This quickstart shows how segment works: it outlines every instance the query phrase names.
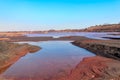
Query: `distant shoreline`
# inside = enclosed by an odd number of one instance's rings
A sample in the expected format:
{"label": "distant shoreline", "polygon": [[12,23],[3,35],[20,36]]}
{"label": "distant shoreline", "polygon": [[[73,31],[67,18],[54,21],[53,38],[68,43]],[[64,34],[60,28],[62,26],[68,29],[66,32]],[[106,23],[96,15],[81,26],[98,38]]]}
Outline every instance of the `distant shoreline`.
{"label": "distant shoreline", "polygon": [[47,30],[38,30],[34,31],[36,30],[30,31],[0,31],[0,33],[15,33],[13,34],[18,33],[19,35],[19,33],[23,34],[24,33],[43,33],[56,32],[120,32],[120,23],[116,24],[105,24],[99,25],[91,26],[87,28],[79,29],[67,29],[57,30],[53,29]]}

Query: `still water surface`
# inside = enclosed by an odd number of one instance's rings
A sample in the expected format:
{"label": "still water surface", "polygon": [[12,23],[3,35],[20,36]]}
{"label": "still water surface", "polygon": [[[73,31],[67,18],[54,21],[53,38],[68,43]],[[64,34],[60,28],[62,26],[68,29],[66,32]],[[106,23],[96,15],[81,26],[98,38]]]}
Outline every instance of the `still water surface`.
{"label": "still water surface", "polygon": [[87,37],[93,39],[98,39],[106,40],[108,39],[102,37],[107,37],[120,38],[120,35],[111,35],[114,34],[120,34],[119,32],[48,32],[50,33],[46,33],[34,34],[26,34],[26,36],[31,37],[40,37],[44,36],[45,37],[46,36],[56,38],[68,36],[82,36]]}
{"label": "still water surface", "polygon": [[75,46],[70,43],[72,41],[46,41],[42,42],[26,42],[33,45],[36,45],[42,47],[42,49],[35,53],[29,53],[25,56],[20,59],[14,64],[11,66],[4,72],[1,75],[9,79],[12,78],[14,79],[12,80],[52,80],[53,77],[59,77],[63,76],[68,75],[71,70],[71,69],[75,68],[75,67],[84,57],[93,56],[94,56],[94,54],[82,48]]}

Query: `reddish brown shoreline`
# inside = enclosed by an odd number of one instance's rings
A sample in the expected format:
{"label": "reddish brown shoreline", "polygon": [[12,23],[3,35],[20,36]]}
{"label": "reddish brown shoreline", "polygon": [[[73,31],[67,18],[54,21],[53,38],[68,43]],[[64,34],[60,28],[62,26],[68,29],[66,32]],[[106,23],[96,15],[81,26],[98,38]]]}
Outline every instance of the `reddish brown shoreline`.
{"label": "reddish brown shoreline", "polygon": [[18,53],[19,54],[14,56],[10,59],[9,60],[8,62],[5,62],[4,66],[1,66],[0,69],[2,69],[13,64],[14,63],[20,58],[25,55],[29,52],[27,48],[23,48],[19,50],[21,51]]}
{"label": "reddish brown shoreline", "polygon": [[120,41],[118,40],[91,40],[85,39],[87,40],[79,41],[75,41],[71,43],[77,46],[82,47],[96,54],[97,55],[103,56],[106,57],[115,59],[120,60]]}
{"label": "reddish brown shoreline", "polygon": [[[119,62],[120,58],[120,41],[118,40],[95,40],[89,39],[86,39],[82,40],[78,40],[71,43],[77,46],[82,47],[100,56],[91,57],[87,58],[84,58],[82,62],[81,62],[76,66],[77,67],[73,69],[68,77],[62,79],[65,80],[120,80],[120,63],[119,65],[120,61]],[[105,57],[102,57],[103,56]],[[109,58],[106,58],[107,57]]]}
{"label": "reddish brown shoreline", "polygon": [[97,56],[93,57],[84,58],[71,72],[70,75],[67,76],[67,77],[60,79],[57,80],[119,80],[120,78],[120,66],[119,61],[108,58]]}
{"label": "reddish brown shoreline", "polygon": [[[6,60],[3,59],[3,61],[1,58],[0,63],[1,63],[0,67],[0,71],[3,71],[1,70],[11,65],[17,61],[18,59],[30,52],[31,53],[39,50],[40,48],[39,47],[26,44],[20,44],[14,43],[3,42],[3,45],[5,45],[9,44],[11,46],[16,46],[16,44],[17,44],[17,47],[19,48],[13,47],[15,48],[9,51],[8,49],[7,55],[5,52],[1,53],[0,52],[1,56],[3,56],[1,55],[5,56],[9,55],[8,58],[4,57]],[[9,47],[9,46],[8,45],[8,47]]]}

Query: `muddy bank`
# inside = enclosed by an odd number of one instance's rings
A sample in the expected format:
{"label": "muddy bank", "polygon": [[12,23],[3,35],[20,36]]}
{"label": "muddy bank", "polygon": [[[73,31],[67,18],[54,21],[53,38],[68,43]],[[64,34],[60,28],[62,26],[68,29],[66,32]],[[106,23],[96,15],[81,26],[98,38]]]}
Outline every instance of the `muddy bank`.
{"label": "muddy bank", "polygon": [[96,54],[96,55],[100,55],[106,57],[107,57],[115,59],[120,60],[120,41],[118,40],[85,40],[81,41],[76,41],[72,42],[72,44],[82,47]]}
{"label": "muddy bank", "polygon": [[120,61],[119,62],[120,58],[120,41],[118,40],[97,40],[87,39],[87,38],[82,40],[78,40],[71,43],[77,46],[82,47],[94,53],[99,56],[85,58],[75,67],[67,77],[59,79],[57,80],[120,80],[120,63],[119,65]]}
{"label": "muddy bank", "polygon": [[71,72],[70,75],[67,76],[67,77],[59,79],[57,80],[119,80],[120,78],[120,66],[119,61],[108,58],[97,56],[93,57],[84,58]]}
{"label": "muddy bank", "polygon": [[21,44],[13,43],[2,41],[0,41],[0,71],[4,68],[9,66],[16,62],[17,60],[26,54],[29,53],[35,52],[39,50],[41,48],[39,47],[27,44]]}

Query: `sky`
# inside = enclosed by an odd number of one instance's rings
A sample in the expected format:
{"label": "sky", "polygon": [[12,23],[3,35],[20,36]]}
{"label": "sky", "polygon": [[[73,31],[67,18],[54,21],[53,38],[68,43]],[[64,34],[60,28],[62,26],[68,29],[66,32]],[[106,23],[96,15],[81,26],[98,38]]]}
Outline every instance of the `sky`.
{"label": "sky", "polygon": [[0,0],[0,31],[18,31],[39,30],[60,29],[79,29],[86,28],[90,26],[102,24],[108,24],[119,23],[120,21],[120,0]]}

